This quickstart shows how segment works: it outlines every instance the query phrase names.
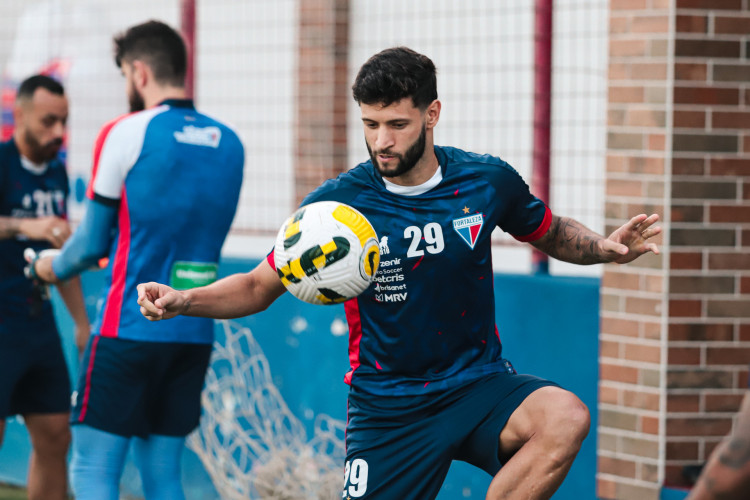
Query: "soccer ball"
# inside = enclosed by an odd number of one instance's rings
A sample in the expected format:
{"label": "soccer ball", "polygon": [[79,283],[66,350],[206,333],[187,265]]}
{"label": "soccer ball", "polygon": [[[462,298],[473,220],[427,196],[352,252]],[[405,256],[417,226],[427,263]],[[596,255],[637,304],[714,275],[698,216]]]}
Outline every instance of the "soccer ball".
{"label": "soccer ball", "polygon": [[357,210],[345,204],[332,201],[322,201],[303,206],[293,214],[281,227],[274,246],[274,260],[277,272],[283,284],[295,297],[312,304],[337,304],[356,297],[370,286],[379,265],[379,246],[376,233],[369,221]]}

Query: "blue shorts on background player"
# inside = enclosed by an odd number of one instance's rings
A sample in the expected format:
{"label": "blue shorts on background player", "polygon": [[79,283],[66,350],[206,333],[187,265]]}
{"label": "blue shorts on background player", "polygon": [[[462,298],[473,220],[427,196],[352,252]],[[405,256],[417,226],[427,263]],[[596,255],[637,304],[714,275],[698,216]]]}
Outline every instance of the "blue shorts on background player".
{"label": "blue shorts on background player", "polygon": [[[70,380],[46,286],[24,277],[24,250],[31,247],[36,251],[61,247],[70,234],[67,218],[68,181],[65,166],[58,156],[63,141],[68,113],[68,106],[62,85],[47,76],[35,75],[22,82],[17,92],[14,110],[15,129],[12,140],[0,145],[0,443],[5,430],[5,418],[21,414],[31,437],[32,453],[28,476],[29,499],[67,499],[66,456],[70,440],[68,421],[70,402]],[[58,288],[76,324],[76,342],[81,350],[88,340],[89,326],[79,280],[74,279]]]}
{"label": "blue shorts on background player", "polygon": [[69,279],[107,255],[108,263],[102,301],[82,363],[73,400],[72,418],[73,430],[72,483],[77,500],[116,500],[126,453],[132,441],[146,499],[184,499],[180,478],[180,460],[185,438],[199,423],[200,395],[213,341],[213,320],[187,317],[171,324],[149,323],[140,315],[135,287],[141,281],[155,279],[169,282],[179,289],[208,284],[216,279],[221,249],[235,214],[243,177],[244,149],[236,133],[224,124],[198,112],[185,92],[186,52],[184,42],[176,31],[162,22],[152,21],[131,28],[114,38],[116,63],[124,75],[131,112],[103,126],[94,146],[93,174],[88,188],[86,212],[79,227],[55,259],[42,258],[31,263],[32,274],[49,283]]}
{"label": "blue shorts on background player", "polygon": [[[496,226],[556,258],[578,264],[629,262],[647,252],[658,252],[657,246],[647,240],[660,233],[656,216],[637,215],[605,239],[571,219],[553,215],[544,202],[533,195],[520,175],[502,159],[434,145],[434,130],[440,116],[435,67],[430,59],[403,46],[376,53],[360,69],[352,90],[359,106],[370,160],[318,187],[302,204],[332,199],[352,206],[366,216],[381,239],[381,267],[370,289],[344,303],[349,327],[349,372],[345,375],[350,391],[342,499],[434,499],[453,459],[473,463],[493,476],[486,499],[548,499],[561,484],[589,430],[588,409],[575,395],[550,382],[528,375],[519,375],[503,356],[499,332],[495,323],[491,235]],[[233,275],[207,286],[179,292],[164,284],[146,283],[138,286],[143,315],[154,321],[182,315],[229,318],[261,312],[285,291],[270,256],[250,273]]]}

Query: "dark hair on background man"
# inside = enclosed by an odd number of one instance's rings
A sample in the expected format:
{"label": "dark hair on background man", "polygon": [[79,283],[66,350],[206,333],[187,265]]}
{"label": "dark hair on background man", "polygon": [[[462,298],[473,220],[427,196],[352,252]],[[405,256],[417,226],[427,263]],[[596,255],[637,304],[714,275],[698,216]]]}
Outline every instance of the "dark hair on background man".
{"label": "dark hair on background man", "polygon": [[21,84],[16,94],[16,100],[26,99],[30,99],[38,88],[43,88],[52,93],[58,95],[64,95],[64,88],[59,82],[48,76],[44,75],[34,75],[24,80]]}
{"label": "dark hair on background man", "polygon": [[119,69],[123,61],[130,62],[140,60],[147,64],[151,69],[157,82],[180,87],[184,86],[187,64],[187,57],[185,44],[180,34],[168,25],[158,21],[153,20],[131,27],[126,31],[114,37],[115,62]]}
{"label": "dark hair on background man", "polygon": [[426,56],[418,53],[406,47],[394,47],[382,51],[372,56],[361,68],[352,87],[354,100],[359,104],[375,105],[379,104],[387,106],[407,97],[412,99],[414,106],[422,110],[426,109],[429,104],[437,98],[436,69],[434,63]]}

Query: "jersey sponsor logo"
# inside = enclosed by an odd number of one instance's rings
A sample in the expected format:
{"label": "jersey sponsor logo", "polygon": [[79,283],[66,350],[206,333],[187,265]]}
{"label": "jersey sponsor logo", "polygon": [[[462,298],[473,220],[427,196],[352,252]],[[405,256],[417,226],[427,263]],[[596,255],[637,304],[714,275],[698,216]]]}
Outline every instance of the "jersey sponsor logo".
{"label": "jersey sponsor logo", "polygon": [[174,137],[178,142],[187,144],[217,148],[221,138],[221,130],[217,127],[213,126],[203,127],[198,127],[191,125],[187,125],[183,127],[182,131],[174,131]]}
{"label": "jersey sponsor logo", "polygon": [[473,249],[477,241],[484,222],[483,219],[483,214],[476,214],[452,220],[454,229],[470,248]]}

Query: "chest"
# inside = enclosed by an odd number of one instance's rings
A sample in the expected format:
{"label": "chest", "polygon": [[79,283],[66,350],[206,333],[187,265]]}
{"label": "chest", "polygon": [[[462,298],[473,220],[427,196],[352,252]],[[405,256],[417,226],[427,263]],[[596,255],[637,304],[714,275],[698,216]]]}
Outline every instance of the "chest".
{"label": "chest", "polygon": [[53,170],[41,175],[36,175],[19,168],[10,168],[1,186],[0,195],[0,204],[3,214],[20,217],[38,217],[52,215],[62,216],[66,214],[66,204],[67,182],[64,176]]}

